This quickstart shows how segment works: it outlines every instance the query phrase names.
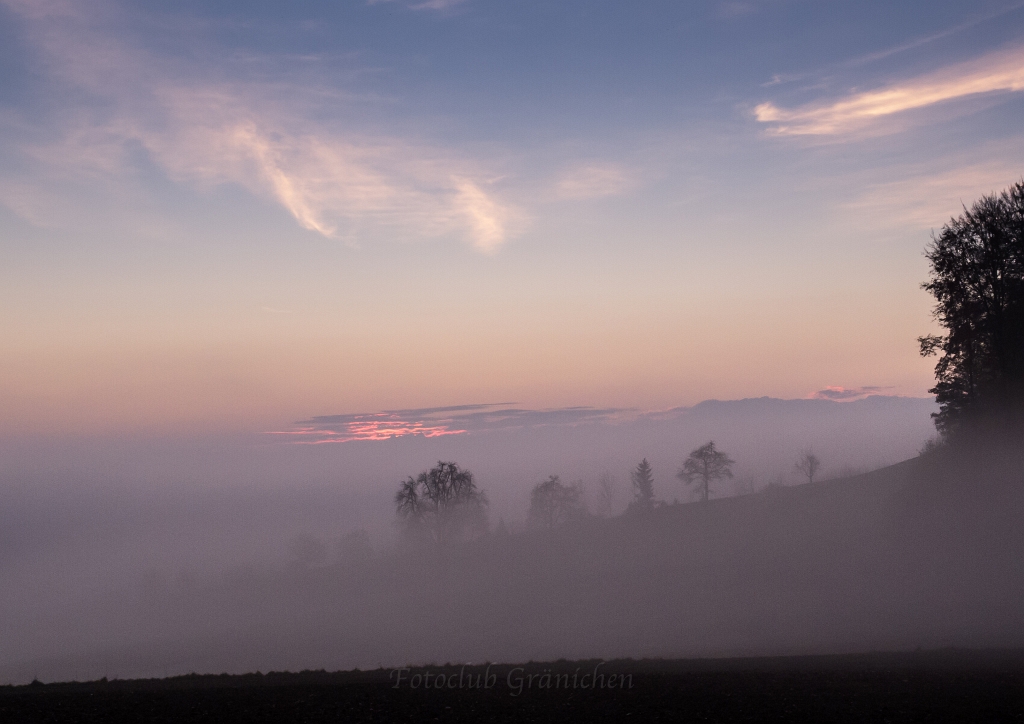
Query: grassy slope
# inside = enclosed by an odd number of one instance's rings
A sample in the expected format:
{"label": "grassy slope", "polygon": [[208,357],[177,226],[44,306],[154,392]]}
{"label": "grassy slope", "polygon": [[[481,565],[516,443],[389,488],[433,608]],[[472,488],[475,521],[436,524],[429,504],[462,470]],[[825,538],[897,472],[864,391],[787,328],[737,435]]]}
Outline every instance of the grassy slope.
{"label": "grassy slope", "polygon": [[[989,460],[985,470],[956,456],[915,459],[855,478],[764,491],[756,495],[662,508],[645,517],[625,517],[572,530],[521,537],[510,545],[478,550],[464,560],[460,595],[482,601],[507,601],[508,629],[517,637],[530,637],[538,655],[558,653],[554,642],[585,655],[774,654],[967,645],[1024,645],[1024,561],[1021,470],[1010,456]],[[474,589],[474,582],[490,582],[490,593]],[[509,571],[491,584],[489,570]],[[602,647],[587,648],[588,635]]]}

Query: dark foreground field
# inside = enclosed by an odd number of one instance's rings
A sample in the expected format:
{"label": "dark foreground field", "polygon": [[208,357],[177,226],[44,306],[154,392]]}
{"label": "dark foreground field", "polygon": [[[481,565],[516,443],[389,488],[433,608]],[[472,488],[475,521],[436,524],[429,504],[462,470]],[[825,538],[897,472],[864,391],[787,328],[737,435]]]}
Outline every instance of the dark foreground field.
{"label": "dark foreground field", "polygon": [[253,674],[237,676],[188,676],[157,680],[108,681],[0,687],[0,722],[364,722],[645,721],[742,722],[1024,722],[1024,651],[947,650],[915,653],[748,659],[531,663],[522,665],[444,666],[395,670]]}

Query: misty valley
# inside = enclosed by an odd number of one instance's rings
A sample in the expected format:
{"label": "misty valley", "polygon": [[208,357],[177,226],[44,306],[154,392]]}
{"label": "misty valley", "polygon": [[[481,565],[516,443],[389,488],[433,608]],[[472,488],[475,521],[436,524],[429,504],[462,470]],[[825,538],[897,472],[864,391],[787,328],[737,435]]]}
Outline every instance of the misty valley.
{"label": "misty valley", "polygon": [[[585,515],[529,523],[463,528],[439,540],[430,531],[401,529],[388,545],[374,548],[364,530],[338,537],[332,550],[312,536],[291,539],[288,559],[201,573],[144,574],[63,602],[48,600],[43,590],[5,590],[5,599],[32,596],[48,626],[35,629],[25,652],[45,641],[50,657],[3,663],[6,678],[106,681],[89,690],[53,684],[47,697],[103,696],[105,711],[137,716],[135,705],[165,699],[169,712],[194,699],[222,711],[223,720],[277,706],[313,721],[328,721],[354,700],[400,721],[427,711],[472,722],[471,711],[519,717],[530,706],[549,716],[669,711],[684,704],[731,717],[775,710],[786,702],[794,718],[851,721],[913,703],[915,710],[981,722],[1023,695],[1024,660],[1010,653],[1024,646],[1024,568],[1022,531],[1024,450],[991,441],[968,451],[933,445],[916,458],[872,472],[788,486],[771,485],[746,494],[633,508],[609,517]],[[502,675],[501,688],[444,687],[435,695],[412,676],[482,672],[487,661]],[[569,674],[605,661],[631,683],[620,692],[568,690]],[[301,674],[225,680],[182,673],[356,669],[366,674]],[[820,708],[830,701],[849,700],[866,680],[883,692],[895,685],[902,691],[844,711]],[[515,692],[516,662],[557,662],[522,664],[537,680],[513,708],[505,699]],[[18,705],[33,713],[30,685],[17,700],[0,691],[0,708]],[[872,658],[863,651],[916,651],[910,658]],[[166,686],[112,680],[168,676]],[[977,649],[1008,651],[1002,659],[968,654]],[[563,672],[566,688],[551,686],[551,669]],[[971,707],[963,709],[962,690],[974,692]],[[582,695],[574,710],[565,694]],[[87,640],[68,628],[91,631]],[[683,657],[704,663],[670,663]]]}
{"label": "misty valley", "polygon": [[1024,0],[618,0],[282,0],[155,3],[136,0],[0,0],[0,724],[425,722],[1024,723]]}

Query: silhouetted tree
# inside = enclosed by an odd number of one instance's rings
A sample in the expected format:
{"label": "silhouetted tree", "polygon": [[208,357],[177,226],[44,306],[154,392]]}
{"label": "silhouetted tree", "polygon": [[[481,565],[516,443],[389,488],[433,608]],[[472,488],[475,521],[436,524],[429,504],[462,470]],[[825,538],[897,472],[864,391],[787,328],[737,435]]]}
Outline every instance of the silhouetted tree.
{"label": "silhouetted tree", "polygon": [[942,336],[928,335],[918,339],[923,356],[940,355],[935,371],[936,386],[929,391],[935,394],[941,410],[934,415],[937,429],[944,435],[953,431],[966,421],[994,414],[1020,422],[1024,408],[1024,181],[999,194],[985,197],[944,226],[925,251],[931,266],[930,280],[922,286],[936,298],[934,317],[947,332]]}
{"label": "silhouetted tree", "polygon": [[795,466],[795,470],[808,479],[808,483],[813,483],[815,475],[820,467],[821,463],[819,458],[809,451],[806,451],[799,459]]}
{"label": "silhouetted tree", "polygon": [[529,519],[532,525],[548,528],[552,528],[583,516],[586,512],[581,484],[563,485],[557,475],[552,475],[545,481],[537,484],[531,492],[531,503],[529,511]]}
{"label": "silhouetted tree", "polygon": [[919,456],[931,456],[942,450],[944,446],[942,438],[938,437],[934,437],[925,441],[925,442],[919,452]]}
{"label": "silhouetted tree", "polygon": [[395,496],[396,512],[411,531],[425,532],[438,543],[444,543],[486,531],[486,495],[477,489],[471,472],[461,469],[453,462],[439,462],[436,466],[402,482]]}
{"label": "silhouetted tree", "polygon": [[634,498],[628,507],[633,510],[647,510],[653,507],[654,500],[652,468],[645,457],[631,474],[631,480]]}
{"label": "silhouetted tree", "polygon": [[677,476],[688,484],[698,481],[697,492],[702,501],[708,501],[711,481],[733,477],[730,467],[735,462],[726,454],[716,449],[713,441],[692,451],[684,463]]}
{"label": "silhouetted tree", "polygon": [[598,499],[598,514],[606,517],[610,516],[614,507],[616,488],[616,482],[610,473],[606,472],[600,476],[598,483],[599,484]]}

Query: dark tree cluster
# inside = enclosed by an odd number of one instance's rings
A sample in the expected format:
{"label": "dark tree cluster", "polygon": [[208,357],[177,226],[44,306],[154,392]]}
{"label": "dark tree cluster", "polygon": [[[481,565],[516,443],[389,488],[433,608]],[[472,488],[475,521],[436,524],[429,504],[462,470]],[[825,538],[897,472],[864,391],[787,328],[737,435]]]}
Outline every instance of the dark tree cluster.
{"label": "dark tree cluster", "polygon": [[[412,536],[442,544],[469,540],[487,532],[487,496],[477,488],[472,473],[459,467],[456,463],[439,461],[435,467],[402,481],[394,498],[397,515]],[[556,474],[532,488],[528,518],[531,527],[552,529],[573,521],[584,519],[588,515],[582,483],[564,484]],[[732,460],[711,442],[691,452],[677,476],[688,483],[697,482],[698,497],[706,501],[709,496],[711,483],[722,478],[731,478]],[[655,500],[653,469],[645,457],[631,473],[633,499],[627,508],[630,513],[645,512],[665,503]],[[609,502],[612,491],[612,480],[606,476],[603,491]]]}
{"label": "dark tree cluster", "polygon": [[944,226],[925,252],[931,266],[930,280],[922,286],[937,300],[933,315],[946,332],[942,336],[930,335],[918,338],[923,356],[939,355],[935,370],[936,384],[930,392],[935,394],[941,410],[934,416],[937,428],[944,436],[955,432],[976,421],[993,418],[1019,426],[1024,416],[1024,181],[999,194],[985,197]]}
{"label": "dark tree cluster", "polygon": [[[712,441],[693,450],[684,462],[682,467],[677,474],[677,478],[688,484],[696,483],[696,492],[699,499],[705,502],[710,498],[711,483],[724,478],[732,478],[731,466],[735,463],[728,455],[716,448],[715,443]],[[631,475],[634,497],[629,506],[630,512],[642,512],[664,503],[656,501],[654,494],[654,483],[652,467],[645,457]]]}

